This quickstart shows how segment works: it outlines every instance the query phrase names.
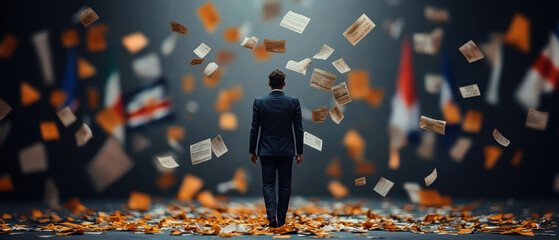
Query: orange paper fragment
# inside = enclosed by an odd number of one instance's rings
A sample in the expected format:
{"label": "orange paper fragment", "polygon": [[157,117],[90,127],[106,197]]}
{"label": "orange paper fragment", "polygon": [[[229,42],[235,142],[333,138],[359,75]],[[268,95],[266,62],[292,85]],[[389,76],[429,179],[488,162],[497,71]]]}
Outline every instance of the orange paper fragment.
{"label": "orange paper fragment", "polygon": [[96,89],[92,87],[88,87],[87,89],[88,105],[91,109],[95,109],[98,107],[99,103],[99,93]]}
{"label": "orange paper fragment", "polygon": [[217,62],[219,66],[224,66],[230,64],[236,60],[236,52],[229,50],[218,50],[216,54]]}
{"label": "orange paper fragment", "polygon": [[59,89],[55,89],[51,94],[50,98],[50,102],[54,107],[59,108],[64,104],[67,98],[67,95],[65,91]]}
{"label": "orange paper fragment", "polygon": [[349,84],[349,89],[350,95],[352,99],[362,99],[366,98],[369,94],[369,74],[367,70],[352,70],[354,71],[350,71],[347,75],[347,79]]}
{"label": "orange paper fragment", "polygon": [[70,48],[78,45],[79,43],[79,38],[78,33],[76,29],[71,29],[63,32],[62,32],[61,36],[62,40],[62,45],[66,48]]}
{"label": "orange paper fragment", "polygon": [[266,51],[265,47],[262,43],[261,45],[258,45],[254,48],[253,53],[256,61],[259,62],[269,61],[271,55],[270,53]]}
{"label": "orange paper fragment", "polygon": [[223,30],[223,36],[226,43],[236,43],[240,41],[240,31],[238,27],[230,27],[232,28],[227,28]]}
{"label": "orange paper fragment", "polygon": [[30,85],[25,82],[21,82],[21,103],[23,107],[26,107],[32,104],[41,99],[41,93],[39,92],[34,88]]}
{"label": "orange paper fragment", "polygon": [[420,201],[422,206],[431,207],[435,207],[451,205],[451,198],[447,196],[441,196],[437,190],[431,189],[420,189],[419,192]]}
{"label": "orange paper fragment", "polygon": [[77,62],[78,74],[79,79],[84,79],[89,78],[95,75],[96,73],[96,68],[90,63],[85,59],[81,57],[79,57]]}
{"label": "orange paper fragment", "polygon": [[151,197],[147,194],[139,192],[133,191],[130,194],[128,201],[128,208],[134,210],[146,211],[150,209],[151,203]]}
{"label": "orange paper fragment", "polygon": [[5,59],[10,58],[17,47],[18,46],[18,42],[17,38],[13,35],[9,34],[7,34],[4,38],[0,44],[0,58],[4,58]]}
{"label": "orange paper fragment", "polygon": [[5,192],[14,190],[13,189],[13,185],[10,177],[8,174],[4,174],[1,178],[0,176],[0,192]]}
{"label": "orange paper fragment", "polygon": [[389,154],[389,160],[388,165],[389,169],[394,170],[398,169],[400,165],[400,158],[398,150],[391,148]]}
{"label": "orange paper fragment", "polygon": [[335,177],[337,178],[341,177],[343,173],[341,164],[339,160],[340,159],[334,158],[329,164],[326,169],[326,175],[331,177]]}
{"label": "orange paper fragment", "polygon": [[165,173],[157,177],[157,185],[160,190],[166,190],[173,186],[175,183],[176,179],[174,174],[170,172],[169,173]]}
{"label": "orange paper fragment", "polygon": [[167,139],[172,139],[178,141],[182,140],[184,138],[185,132],[183,127],[181,126],[168,126],[167,129],[166,133],[167,135]]}
{"label": "orange paper fragment", "polygon": [[233,131],[237,129],[238,121],[237,123],[237,118],[235,114],[231,112],[220,113],[219,124],[220,129],[228,131]]}
{"label": "orange paper fragment", "polygon": [[244,194],[245,193],[248,191],[248,185],[246,179],[247,179],[246,172],[244,168],[238,168],[235,173],[233,178],[233,182],[235,183],[236,188],[239,192]]}
{"label": "orange paper fragment", "polygon": [[336,180],[332,180],[334,181],[330,181],[328,185],[328,189],[334,198],[338,198],[337,199],[345,197],[349,194],[349,191],[346,186],[343,185],[343,184]]}
{"label": "orange paper fragment", "polygon": [[222,71],[223,70],[219,69],[211,76],[213,77],[210,78],[204,75],[204,80],[203,82],[206,87],[211,88],[216,88],[219,83],[222,75]]}
{"label": "orange paper fragment", "polygon": [[354,172],[355,172],[356,175],[372,175],[375,173],[375,169],[376,169],[374,164],[372,161],[368,162],[366,161],[362,161],[364,162],[360,162],[356,163]]}
{"label": "orange paper fragment", "polygon": [[148,45],[149,41],[145,35],[140,32],[136,32],[131,34],[127,35],[122,38],[122,43],[127,50],[132,54],[134,54],[138,52],[144,48]]}
{"label": "orange paper fragment", "polygon": [[109,107],[96,114],[95,119],[98,123],[108,134],[112,134],[115,128],[122,124],[123,123],[123,119],[122,118],[114,109]]}
{"label": "orange paper fragment", "polygon": [[347,155],[355,161],[357,162],[363,160],[365,148],[365,141],[357,131],[353,129],[351,129],[346,132],[343,141],[344,146],[347,148]]}
{"label": "orange paper fragment", "polygon": [[523,155],[523,151],[524,150],[520,149],[516,151],[516,152],[513,156],[512,160],[511,161],[511,165],[515,167],[519,167],[520,166]]}
{"label": "orange paper fragment", "polygon": [[483,114],[481,111],[475,110],[468,110],[466,113],[462,126],[463,131],[468,132],[477,133],[481,130],[482,124]]}
{"label": "orange paper fragment", "polygon": [[491,170],[494,166],[500,157],[502,153],[502,151],[500,147],[492,145],[486,145],[484,149],[485,161],[485,162],[484,166],[486,170]]}
{"label": "orange paper fragment", "polygon": [[195,89],[195,80],[193,75],[191,74],[184,74],[182,78],[182,86],[183,92],[188,93],[192,93]]}
{"label": "orange paper fragment", "polygon": [[87,45],[88,51],[93,52],[102,51],[106,50],[107,46],[105,36],[108,30],[108,29],[107,25],[103,24],[98,24],[88,28],[87,36],[86,37],[87,41]]}
{"label": "orange paper fragment", "polygon": [[199,18],[201,21],[207,32],[212,33],[214,32],[218,25],[220,21],[220,17],[218,12],[217,11],[217,10],[212,2],[207,2],[201,6],[197,9],[197,13]]}
{"label": "orange paper fragment", "polygon": [[58,129],[55,122],[41,122],[40,125],[41,134],[44,141],[48,141],[57,140],[59,139],[59,134]]}
{"label": "orange paper fragment", "polygon": [[209,190],[207,190],[200,192],[197,196],[197,200],[203,207],[212,208],[216,207],[217,205],[217,200]]}
{"label": "orange paper fragment", "polygon": [[371,87],[368,94],[365,99],[366,102],[370,105],[375,108],[379,108],[382,104],[384,95],[384,90],[381,88],[377,88]]}
{"label": "orange paper fragment", "polygon": [[203,180],[198,177],[195,176],[190,174],[187,174],[183,179],[181,185],[181,186],[177,195],[177,199],[184,201],[191,201],[195,194],[200,190],[203,185]]}
{"label": "orange paper fragment", "polygon": [[457,124],[461,122],[461,113],[459,107],[454,103],[452,102],[447,104],[443,107],[442,112],[444,118],[448,125],[449,124]]}
{"label": "orange paper fragment", "polygon": [[528,53],[530,49],[530,20],[522,14],[515,14],[507,32],[504,39],[506,43],[516,47],[523,52]]}

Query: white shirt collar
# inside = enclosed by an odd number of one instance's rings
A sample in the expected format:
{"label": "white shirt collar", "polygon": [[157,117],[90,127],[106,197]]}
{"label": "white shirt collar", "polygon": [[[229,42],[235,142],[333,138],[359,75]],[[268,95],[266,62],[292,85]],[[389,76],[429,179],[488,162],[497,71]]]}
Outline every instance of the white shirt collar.
{"label": "white shirt collar", "polygon": [[283,92],[283,90],[281,89],[274,89],[271,91],[279,91]]}

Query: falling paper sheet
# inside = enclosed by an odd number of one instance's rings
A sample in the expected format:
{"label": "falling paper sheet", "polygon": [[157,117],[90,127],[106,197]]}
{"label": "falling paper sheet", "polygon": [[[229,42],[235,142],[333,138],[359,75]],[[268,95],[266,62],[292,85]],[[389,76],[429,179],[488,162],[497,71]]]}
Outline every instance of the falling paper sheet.
{"label": "falling paper sheet", "polygon": [[135,74],[140,77],[148,79],[155,79],[161,77],[161,69],[160,60],[156,53],[152,53],[136,59],[132,63],[132,67]]}
{"label": "falling paper sheet", "polygon": [[149,41],[145,35],[140,32],[136,32],[122,37],[122,43],[127,50],[132,54],[134,54],[145,48],[149,43]]}
{"label": "falling paper sheet", "polygon": [[[262,8],[262,20],[268,20],[276,17],[280,14],[281,10],[281,2],[278,0],[267,0],[264,4]],[[258,2],[260,1],[254,1],[254,3]]]}
{"label": "falling paper sheet", "polygon": [[174,21],[170,21],[170,27],[171,31],[180,34],[187,35],[188,33],[187,27],[186,26]]}
{"label": "falling paper sheet", "polygon": [[461,162],[468,151],[472,144],[472,140],[468,138],[462,137],[460,137],[455,143],[449,152],[450,157],[457,163]]}
{"label": "falling paper sheet", "polygon": [[313,71],[310,82],[310,86],[319,89],[330,92],[331,91],[337,77],[336,75],[320,69],[316,68]]}
{"label": "falling paper sheet", "polygon": [[340,123],[344,118],[344,116],[338,105],[336,105],[329,111],[332,122],[333,120],[336,124],[340,124]]}
{"label": "falling paper sheet", "polygon": [[433,119],[423,116],[421,116],[420,121],[420,127],[421,129],[425,129],[442,135],[446,135],[445,134],[446,121],[439,120]]}
{"label": "falling paper sheet", "polygon": [[[59,118],[65,127],[67,127],[77,120],[75,116],[70,108],[71,107],[66,107],[61,110],[57,112],[57,114]],[[0,119],[1,121],[1,117]]]}
{"label": "falling paper sheet", "polygon": [[79,14],[79,18],[82,23],[85,27],[89,26],[90,24],[98,20],[99,18],[99,17],[96,13],[91,7],[88,7],[88,8],[84,10]]}
{"label": "falling paper sheet", "polygon": [[432,173],[428,175],[428,176],[424,178],[426,186],[429,186],[436,180],[437,176],[437,172],[436,168],[435,168]]}
{"label": "falling paper sheet", "polygon": [[161,47],[161,51],[164,56],[169,56],[174,50],[179,37],[177,36],[179,35],[171,34],[162,42]]}
{"label": "falling paper sheet", "polygon": [[95,188],[98,192],[102,192],[113,183],[123,176],[133,167],[134,163],[128,156],[122,147],[122,146],[114,137],[109,137],[95,156],[88,164],[86,167],[87,172],[92,181]]}
{"label": "falling paper sheet", "polygon": [[208,64],[204,70],[204,75],[209,78],[211,78],[217,70],[218,69],[218,65],[214,62],[212,62]]}
{"label": "falling paper sheet", "polygon": [[41,122],[40,125],[41,134],[44,141],[49,141],[58,140],[60,137],[57,126],[55,122],[49,122],[51,121],[47,122]]}
{"label": "falling paper sheet", "polygon": [[468,98],[478,96],[482,95],[481,94],[477,84],[471,84],[473,85],[468,85],[463,87],[459,87],[460,92],[463,98]]}
{"label": "falling paper sheet", "polygon": [[423,132],[421,142],[418,148],[417,149],[417,153],[421,158],[428,159],[432,159],[434,155],[435,142],[436,138],[435,139],[435,134],[431,132]]}
{"label": "falling paper sheet", "polygon": [[255,48],[259,40],[260,39],[254,36],[253,36],[251,37],[245,37],[243,41],[240,45],[246,48],[253,49]]}
{"label": "falling paper sheet", "polygon": [[385,197],[392,187],[393,187],[394,183],[391,181],[382,177],[380,179],[374,188],[374,191],[381,195],[381,196]]}
{"label": "falling paper sheet", "polygon": [[297,33],[302,34],[311,19],[307,17],[297,13],[290,11],[284,16],[284,17],[280,23],[280,27],[281,26]]}
{"label": "falling paper sheet", "polygon": [[286,40],[276,40],[264,39],[264,47],[266,52],[281,53],[285,53],[286,49]]}
{"label": "falling paper sheet", "polygon": [[326,60],[334,51],[334,49],[325,44],[323,44],[322,48],[312,57],[315,59],[321,59]]}
{"label": "falling paper sheet", "polygon": [[219,134],[218,136],[214,138],[211,142],[211,148],[213,152],[218,158],[227,152],[228,152],[228,150],[221,136]]}
{"label": "falling paper sheet", "polygon": [[347,86],[345,82],[333,87],[331,91],[332,91],[332,94],[335,100],[337,105],[341,106],[346,104],[352,101],[351,97],[348,90]]}
{"label": "falling paper sheet", "polygon": [[344,30],[343,36],[354,46],[362,40],[376,25],[364,14],[362,14],[345,32]]}
{"label": "falling paper sheet", "polygon": [[324,123],[326,118],[328,114],[328,109],[325,107],[319,107],[312,111],[312,119],[313,123]]}
{"label": "falling paper sheet", "polygon": [[170,146],[176,151],[181,153],[184,152],[184,149],[177,140],[171,138],[167,138],[167,142],[169,146]]}
{"label": "falling paper sheet", "polygon": [[493,132],[493,136],[496,141],[503,146],[507,148],[511,141],[506,138],[495,128]]}
{"label": "falling paper sheet", "polygon": [[484,58],[484,55],[472,40],[470,40],[459,48],[460,52],[462,53],[469,63],[471,63],[479,60]]}
{"label": "falling paper sheet", "polygon": [[400,36],[402,32],[405,22],[403,18],[398,18],[394,20],[385,20],[384,24],[383,22],[383,27],[394,40],[398,39]]}
{"label": "falling paper sheet", "polygon": [[59,191],[53,179],[52,178],[48,178],[45,182],[44,191],[44,195],[43,202],[50,208],[54,208],[58,206],[59,204]]}
{"label": "falling paper sheet", "polygon": [[417,204],[421,203],[421,199],[419,195],[419,191],[421,190],[420,184],[407,182],[403,184],[403,187],[407,192],[411,202]]}
{"label": "falling paper sheet", "polygon": [[35,47],[36,51],[38,55],[44,80],[46,85],[52,85],[54,82],[54,75],[52,58],[50,49],[49,40],[49,33],[47,30],[43,30],[32,35],[32,41]]}
{"label": "falling paper sheet", "polygon": [[426,73],[425,76],[425,87],[426,91],[432,94],[435,94],[439,92],[442,84],[442,76],[439,74]]}
{"label": "falling paper sheet", "polygon": [[351,70],[344,60],[345,59],[341,58],[333,62],[332,63],[337,70],[342,74],[347,72]]}
{"label": "falling paper sheet", "polygon": [[319,151],[323,150],[322,149],[322,140],[319,138],[305,131],[304,134],[304,136],[303,143]]}
{"label": "falling paper sheet", "polygon": [[428,7],[425,7],[424,12],[426,19],[432,23],[441,23],[450,21],[450,15],[446,9],[442,9],[436,8],[430,6],[426,6]]}
{"label": "falling paper sheet", "polygon": [[47,156],[45,148],[43,142],[37,142],[30,146],[24,148],[19,151],[19,163],[21,171],[23,175],[34,173],[47,171],[48,169]]}
{"label": "falling paper sheet", "polygon": [[2,99],[0,99],[0,121],[4,119],[11,111],[12,109],[10,105]]}
{"label": "falling paper sheet", "polygon": [[211,50],[211,48],[205,44],[203,43],[201,43],[197,48],[192,51],[200,58],[204,58]]}
{"label": "falling paper sheet", "polygon": [[211,143],[211,139],[207,139],[199,142],[192,145],[190,145],[190,153],[192,165],[196,165],[203,162],[210,160],[212,157]]}
{"label": "falling paper sheet", "polygon": [[358,186],[362,186],[366,184],[366,178],[364,177],[360,177],[362,178],[355,179],[355,185]]}
{"label": "falling paper sheet", "polygon": [[296,62],[292,60],[289,60],[286,65],[286,69],[290,70],[306,75],[306,71],[308,67],[312,62],[313,61],[309,58],[307,58],[299,62]]}
{"label": "falling paper sheet", "polygon": [[528,127],[539,130],[545,130],[547,125],[549,113],[535,110],[536,109],[529,108],[529,111],[527,116],[526,125]]}
{"label": "falling paper sheet", "polygon": [[207,58],[194,58],[196,59],[192,59],[190,63],[190,65],[197,65],[202,64],[205,60]]}
{"label": "falling paper sheet", "polygon": [[169,155],[165,155],[167,156],[157,156],[157,158],[159,162],[163,166],[167,168],[175,168],[179,166],[175,160],[174,161],[173,156]]}
{"label": "falling paper sheet", "polygon": [[93,137],[91,129],[84,123],[80,128],[75,134],[76,143],[78,147],[84,146],[89,140]]}
{"label": "falling paper sheet", "polygon": [[438,52],[442,41],[443,35],[443,30],[440,28],[436,28],[430,33],[417,33],[413,34],[414,49],[417,53],[431,55],[436,55]]}

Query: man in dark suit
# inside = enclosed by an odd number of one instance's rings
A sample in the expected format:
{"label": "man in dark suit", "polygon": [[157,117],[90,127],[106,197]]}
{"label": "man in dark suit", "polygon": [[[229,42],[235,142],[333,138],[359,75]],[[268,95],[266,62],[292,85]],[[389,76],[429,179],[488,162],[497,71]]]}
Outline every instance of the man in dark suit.
{"label": "man in dark suit", "polygon": [[[285,85],[285,74],[279,70],[275,70],[269,74],[269,85],[272,90],[268,95],[255,99],[253,106],[252,126],[250,134],[250,143],[249,150],[251,162],[255,164],[259,156],[262,169],[263,194],[270,227],[278,227],[284,225],[288,208],[291,191],[292,164],[295,156],[298,165],[303,161],[303,132],[301,110],[299,99],[288,96],[282,91]],[[276,201],[275,185],[276,179],[276,171],[279,179],[278,190],[278,201]],[[256,152],[257,146],[258,142],[258,152]]]}

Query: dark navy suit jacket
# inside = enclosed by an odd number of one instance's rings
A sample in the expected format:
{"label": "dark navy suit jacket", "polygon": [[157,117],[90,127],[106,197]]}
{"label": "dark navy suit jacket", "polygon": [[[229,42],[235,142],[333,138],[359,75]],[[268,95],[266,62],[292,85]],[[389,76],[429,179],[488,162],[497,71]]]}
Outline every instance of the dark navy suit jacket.
{"label": "dark navy suit jacket", "polygon": [[295,151],[299,154],[303,154],[303,132],[301,110],[300,104],[298,99],[287,95],[281,91],[273,91],[265,96],[255,99],[253,106],[252,126],[250,134],[250,138],[249,153],[256,153],[257,144],[258,142],[258,156],[295,156]]}

